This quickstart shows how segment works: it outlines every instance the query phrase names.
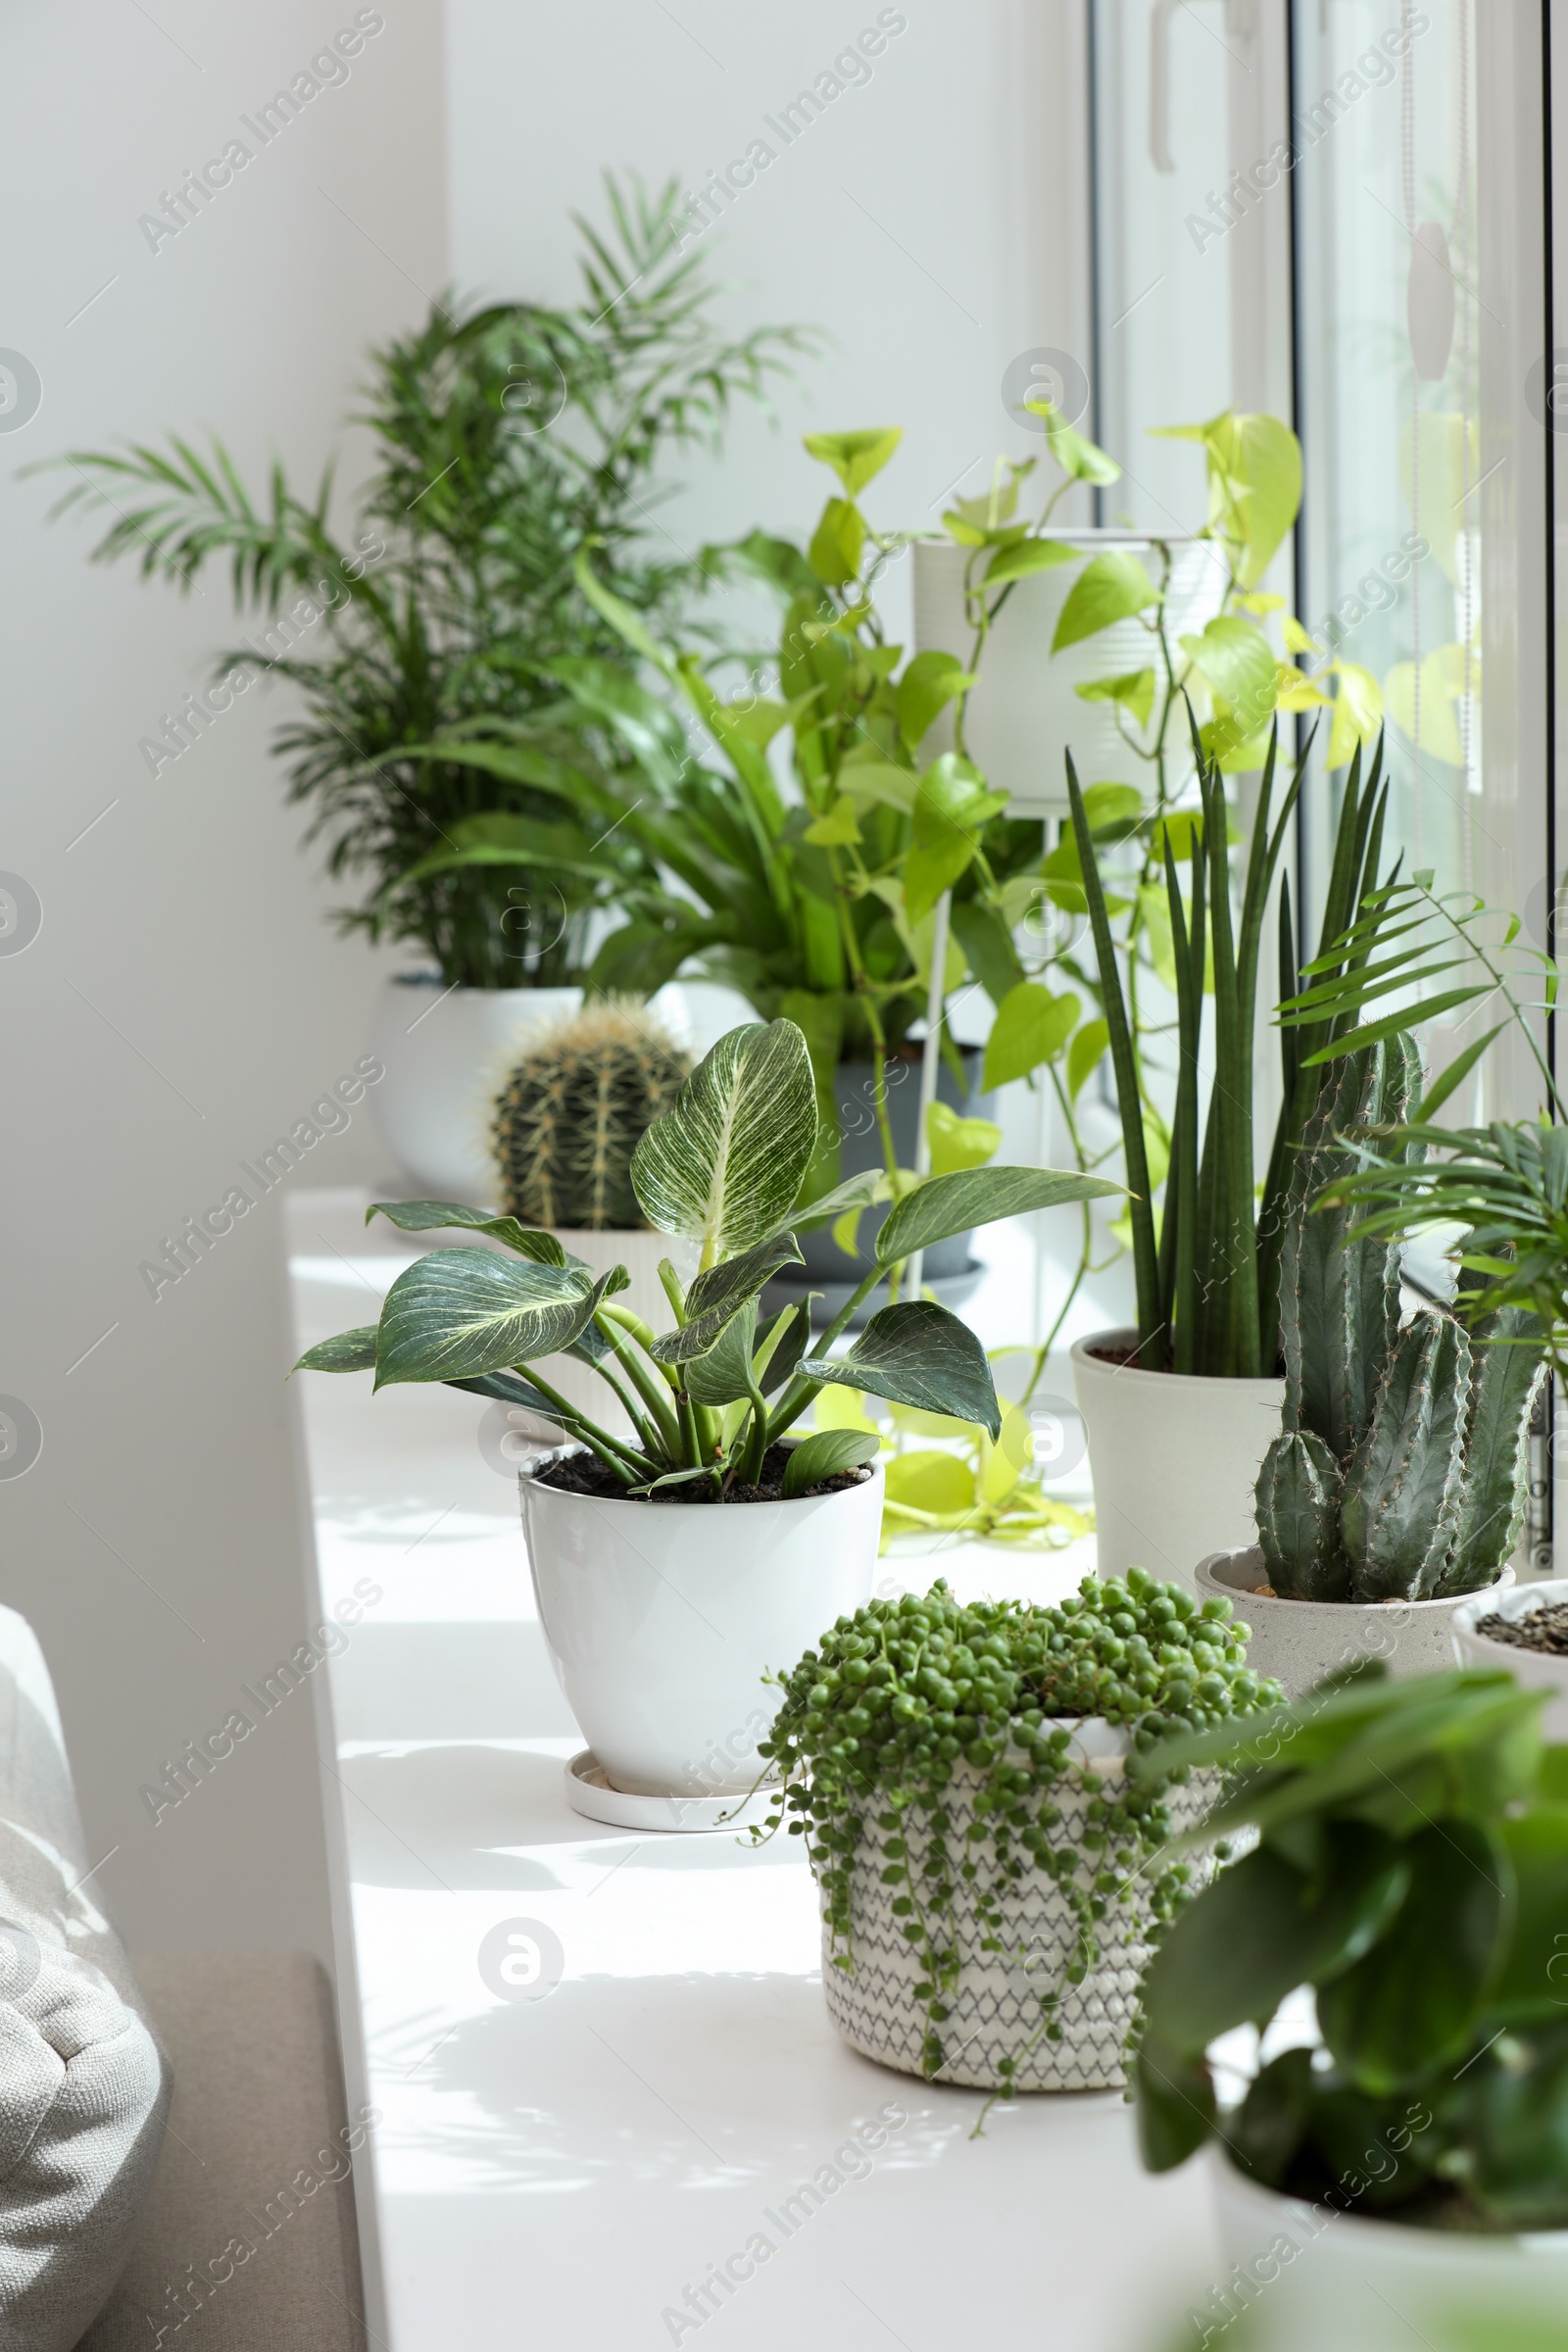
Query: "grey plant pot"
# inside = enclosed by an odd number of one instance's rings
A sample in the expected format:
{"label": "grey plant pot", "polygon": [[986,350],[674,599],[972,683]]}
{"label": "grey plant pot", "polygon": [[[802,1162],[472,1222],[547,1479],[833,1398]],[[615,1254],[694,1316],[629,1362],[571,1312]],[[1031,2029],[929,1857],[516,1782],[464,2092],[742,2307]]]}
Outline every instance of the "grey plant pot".
{"label": "grey plant pot", "polygon": [[[819,1324],[830,1319],[869,1269],[875,1237],[889,1210],[885,1204],[864,1210],[858,1231],[858,1260],[842,1251],[828,1226],[799,1237],[805,1262],[771,1281],[763,1294],[763,1311],[773,1311],[810,1292],[826,1294],[812,1313]],[[841,1176],[846,1177],[885,1165],[875,1108],[875,1064],[869,1061],[847,1061],[839,1065],[834,1097],[841,1136]],[[957,1306],[973,1293],[983,1269],[972,1256],[970,1232],[938,1243],[924,1252],[923,1281],[946,1305]],[[899,1164],[913,1167],[919,1119],[920,1061],[894,1055],[887,1068],[888,1111]],[[983,1056],[979,1049],[962,1049],[965,1083],[960,1089],[946,1061],[939,1066],[937,1098],[961,1116],[984,1115],[986,1101],[978,1089]],[[853,1320],[861,1325],[885,1300],[885,1286],[880,1286]]]}
{"label": "grey plant pot", "polygon": [[1262,1596],[1256,1589],[1266,1580],[1261,1550],[1255,1546],[1208,1555],[1197,1566],[1196,1581],[1200,1598],[1218,1595],[1232,1600],[1238,1616],[1251,1628],[1246,1662],[1252,1671],[1280,1682],[1288,1698],[1298,1696],[1336,1669],[1362,1658],[1382,1657],[1395,1677],[1440,1672],[1453,1663],[1452,1629],[1455,1612],[1477,1597],[1489,1603],[1515,1581],[1511,1566],[1482,1595],[1468,1594],[1411,1602],[1321,1602]]}

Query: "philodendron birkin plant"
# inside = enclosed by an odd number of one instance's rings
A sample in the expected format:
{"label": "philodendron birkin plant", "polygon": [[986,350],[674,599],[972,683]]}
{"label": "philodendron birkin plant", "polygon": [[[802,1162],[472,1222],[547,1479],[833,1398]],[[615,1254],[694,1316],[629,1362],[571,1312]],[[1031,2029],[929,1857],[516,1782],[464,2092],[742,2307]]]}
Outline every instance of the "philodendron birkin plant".
{"label": "philodendron birkin plant", "polygon": [[[392,1283],[378,1324],[347,1332],[307,1351],[295,1369],[375,1372],[375,1385],[440,1382],[545,1416],[588,1451],[598,1469],[573,1475],[602,1496],[656,1502],[738,1502],[799,1497],[874,1457],[875,1433],[831,1427],[776,1453],[826,1384],[838,1384],[1000,1431],[1001,1413],[984,1348],[959,1318],[927,1298],[905,1298],[877,1312],[845,1354],[829,1353],[857,1307],[911,1253],[977,1224],[1120,1190],[1098,1178],[1044,1169],[988,1166],[907,1181],[876,1238],[874,1265],[809,1356],[808,1303],[793,1304],[760,1326],[757,1298],[772,1273],[801,1259],[795,1233],[869,1201],[876,1176],[857,1177],[795,1214],[817,1138],[817,1096],[804,1033],[782,1019],[729,1031],[685,1082],[673,1106],[647,1129],[632,1159],[632,1186],[650,1226],[700,1246],[700,1270],[686,1289],[667,1260],[660,1267],[672,1317],[662,1335],[616,1301],[628,1279],[620,1267],[597,1277],[550,1232],[526,1229],[514,1218],[446,1201],[380,1203],[371,1208],[408,1232],[464,1227],[492,1237],[508,1255],[466,1247],[425,1254]],[[539,1365],[556,1353],[591,1363],[627,1413],[631,1435],[616,1436],[564,1398]]]}

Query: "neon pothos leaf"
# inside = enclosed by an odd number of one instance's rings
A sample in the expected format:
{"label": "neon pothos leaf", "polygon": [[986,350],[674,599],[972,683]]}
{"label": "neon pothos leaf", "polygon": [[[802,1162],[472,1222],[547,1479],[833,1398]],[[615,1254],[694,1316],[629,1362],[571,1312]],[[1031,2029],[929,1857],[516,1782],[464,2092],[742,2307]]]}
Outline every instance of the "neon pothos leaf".
{"label": "neon pothos leaf", "polygon": [[784,1233],[698,1275],[686,1297],[687,1324],[656,1341],[651,1352],[656,1360],[673,1366],[706,1354],[739,1311],[783,1265],[804,1262],[793,1234]]}
{"label": "neon pothos leaf", "polygon": [[766,1025],[742,1026],[723,1036],[683,1084],[675,1103],[646,1130],[633,1156],[632,1179],[639,1202],[655,1229],[701,1243],[706,1258],[730,1256],[778,1229],[786,1218],[814,1150],[817,1121],[815,1088],[805,1035],[793,1022],[781,1019]]}
{"label": "neon pothos leaf", "polygon": [[783,1498],[793,1499],[832,1477],[874,1460],[881,1440],[875,1432],[838,1427],[812,1433],[792,1448],[783,1481]]}
{"label": "neon pothos leaf", "polygon": [[332,1373],[349,1373],[374,1367],[376,1353],[377,1326],[372,1325],[348,1331],[317,1345],[302,1355],[291,1370],[312,1369]]}
{"label": "neon pothos leaf", "polygon": [[567,1254],[557,1237],[551,1232],[523,1228],[514,1216],[497,1216],[488,1211],[447,1201],[418,1200],[396,1203],[375,1202],[366,1211],[366,1222],[381,1214],[401,1230],[416,1232],[458,1228],[483,1232],[533,1262],[560,1267],[568,1264]]}
{"label": "neon pothos leaf", "polygon": [[560,1351],[572,1344],[602,1298],[627,1287],[624,1269],[617,1268],[592,1284],[585,1270],[517,1262],[468,1249],[434,1252],[418,1260],[391,1285],[380,1320],[376,1358],[376,1387],[402,1382],[447,1381],[481,1375]]}
{"label": "neon pothos leaf", "polygon": [[[956,1316],[930,1300],[909,1300],[882,1309],[867,1324],[852,1348],[840,1358],[808,1357],[801,1370],[808,1380],[843,1386],[984,1426],[995,1441],[1001,1429],[1001,1414],[986,1354],[977,1337]],[[935,1180],[940,1183],[967,1182],[967,1178]]]}
{"label": "neon pothos leaf", "polygon": [[1126,1188],[1102,1179],[1061,1171],[1005,1166],[975,1168],[930,1178],[897,1201],[876,1236],[876,1255],[882,1264],[891,1264],[953,1235],[992,1221],[1032,1210],[1119,1194]]}

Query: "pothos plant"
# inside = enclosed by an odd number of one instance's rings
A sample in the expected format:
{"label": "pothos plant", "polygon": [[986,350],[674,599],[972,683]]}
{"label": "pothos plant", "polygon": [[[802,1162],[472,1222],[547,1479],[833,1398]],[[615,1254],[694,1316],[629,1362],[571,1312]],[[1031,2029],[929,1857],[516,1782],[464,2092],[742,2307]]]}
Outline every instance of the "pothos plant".
{"label": "pothos plant", "polygon": [[[961,1969],[957,1913],[969,1912],[982,1930],[981,1948],[1025,1962],[1007,1947],[1003,1903],[1034,1871],[1049,1876],[1069,1906],[1078,1932],[1065,1982],[1080,1984],[1099,1963],[1103,1925],[1116,1911],[1137,1904],[1156,1935],[1189,1895],[1191,1866],[1158,1860],[1170,1835],[1166,1780],[1097,1771],[1070,1752],[1073,1724],[1097,1717],[1124,1730],[1133,1752],[1146,1753],[1170,1732],[1212,1728],[1279,1697],[1245,1667],[1245,1635],[1224,1598],[1203,1601],[1134,1567],[1124,1581],[1089,1578],[1057,1607],[988,1601],[962,1607],[941,1582],[926,1596],[875,1601],[839,1623],[784,1681],[784,1701],[760,1752],[783,1784],[777,1807],[754,1838],[770,1836],[788,1819],[788,1834],[803,1837],[822,1892],[835,1967],[854,1974],[852,1888],[856,1859],[867,1848],[897,1892],[891,1907],[923,1965],[913,1992],[925,2010],[922,2073],[936,2076],[947,2057],[943,2033]],[[999,2068],[1007,2085],[1027,2048],[1062,2037],[1059,1984],[1042,1990],[1033,2033]],[[1060,1841],[1061,1803],[1066,1792],[1088,1793],[1085,1827],[1077,1843]],[[973,1786],[973,1827],[956,1849],[950,1806],[964,1778]]]}
{"label": "pothos plant", "polygon": [[[376,1385],[440,1382],[545,1416],[585,1447],[601,1467],[609,1492],[643,1500],[747,1500],[777,1480],[788,1499],[872,1458],[877,1442],[855,1430],[822,1429],[777,1459],[772,1452],[826,1386],[839,1384],[1001,1430],[1001,1414],[984,1349],[960,1319],[930,1300],[910,1299],[880,1310],[842,1356],[828,1353],[855,1310],[906,1253],[975,1225],[1111,1189],[1093,1177],[1015,1167],[980,1167],[910,1183],[878,1232],[873,1268],[808,1356],[808,1305],[801,1300],[759,1327],[758,1297],[771,1274],[801,1258],[794,1229],[837,1214],[868,1191],[859,1177],[806,1211],[799,1201],[817,1140],[816,1092],[805,1035],[785,1019],[728,1032],[684,1083],[673,1106],[645,1130],[632,1160],[632,1184],[649,1226],[700,1246],[699,1273],[684,1287],[668,1259],[660,1268],[673,1322],[662,1335],[617,1300],[630,1279],[622,1266],[597,1277],[551,1233],[524,1229],[514,1218],[450,1202],[378,1203],[369,1210],[412,1232],[464,1227],[501,1244],[501,1252],[466,1247],[423,1255],[392,1284],[378,1321],[309,1349],[295,1368],[341,1373],[373,1368]],[[625,1412],[631,1435],[618,1436],[563,1397],[540,1365],[560,1352],[592,1365]]]}
{"label": "pothos plant", "polygon": [[[879,1438],[884,1474],[883,1551],[897,1539],[961,1536],[1012,1545],[1055,1549],[1093,1532],[1094,1515],[1046,1492],[1049,1465],[1036,1459],[1034,1427],[1024,1407],[1001,1396],[1002,1426],[995,1437],[979,1423],[959,1423],[913,1406],[890,1404],[886,1421],[872,1418],[864,1398],[850,1389],[836,1388],[817,1398],[814,1426],[853,1427]],[[1035,1358],[1034,1348],[1014,1347],[989,1351],[993,1367],[1005,1355]]]}
{"label": "pothos plant", "polygon": [[[685,966],[735,986],[764,1019],[791,1018],[807,1038],[818,1091],[819,1146],[810,1184],[828,1193],[839,1176],[834,1092],[842,1059],[872,1062],[874,1108],[890,1189],[899,1169],[887,1102],[886,1064],[928,1006],[939,897],[952,887],[967,909],[939,975],[946,993],[973,970],[996,996],[1022,977],[1008,927],[992,908],[1015,867],[1039,863],[1036,829],[1004,818],[1004,802],[960,754],[925,755],[931,724],[963,685],[962,664],[945,652],[913,655],[887,640],[875,598],[880,579],[908,537],[877,529],[859,502],[900,445],[899,427],[807,436],[806,449],[832,469],[838,482],[806,545],[758,531],[732,546],[704,551],[710,578],[760,580],[783,607],[774,692],[760,691],[757,672],[726,700],[698,652],[666,642],[584,550],[575,568],[581,594],[627,659],[554,659],[549,667],[562,696],[550,716],[556,739],[573,728],[591,758],[558,760],[556,789],[657,863],[668,884],[657,903],[630,901],[630,918],[602,942],[588,977],[593,989],[649,994]],[[489,720],[416,749],[507,779],[542,776],[540,729]],[[417,869],[422,876],[515,861],[523,840],[515,818],[494,811],[455,823]],[[630,765],[632,783],[611,790],[604,779]]]}

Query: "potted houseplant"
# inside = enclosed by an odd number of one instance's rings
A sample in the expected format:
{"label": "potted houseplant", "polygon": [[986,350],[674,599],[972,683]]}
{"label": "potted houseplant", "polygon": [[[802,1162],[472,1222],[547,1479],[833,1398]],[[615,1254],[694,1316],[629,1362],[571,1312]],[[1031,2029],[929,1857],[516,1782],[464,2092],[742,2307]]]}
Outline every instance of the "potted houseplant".
{"label": "potted houseplant", "polygon": [[1293,1693],[1353,1657],[1381,1653],[1397,1673],[1430,1670],[1448,1661],[1451,1618],[1461,1599],[1513,1581],[1508,1563],[1527,1516],[1530,1426],[1546,1368],[1541,1323],[1527,1308],[1493,1302],[1499,1279],[1471,1273],[1452,1308],[1424,1300],[1401,1322],[1401,1248],[1356,1225],[1354,1211],[1332,1188],[1355,1168],[1354,1136],[1407,1130],[1421,1077],[1415,1041],[1399,1032],[1332,1061],[1290,1180],[1279,1291],[1286,1386],[1283,1428],[1265,1453],[1254,1492],[1258,1545],[1206,1557],[1198,1567],[1199,1590],[1240,1595],[1254,1629],[1254,1657]]}
{"label": "potted houseplant", "polygon": [[[803,1265],[775,1278],[770,1303],[817,1294],[829,1319],[857,1289],[900,1171],[918,1166],[919,1046],[910,1037],[930,1005],[939,898],[956,892],[952,943],[943,954],[938,996],[973,972],[997,1000],[1024,977],[1013,943],[1010,885],[1038,894],[1039,833],[1003,817],[1003,804],[966,760],[922,753],[935,718],[966,681],[956,657],[930,652],[906,662],[887,640],[875,601],[879,579],[906,540],[875,528],[859,500],[899,447],[899,428],[807,436],[807,449],[833,470],[838,482],[807,546],[760,533],[704,556],[710,575],[761,580],[782,605],[775,696],[754,677],[726,701],[694,652],[670,649],[585,552],[575,568],[584,599],[650,681],[628,678],[619,663],[557,659],[551,672],[586,740],[637,767],[636,783],[602,819],[670,879],[663,901],[630,900],[628,920],[601,943],[589,976],[594,988],[648,994],[687,969],[736,988],[764,1019],[792,1018],[808,1039],[821,1124],[808,1191],[826,1194],[848,1175],[879,1168],[886,1180],[851,1250],[825,1225],[803,1237]],[[416,869],[422,876],[505,866],[516,858],[516,820],[489,811],[453,825]],[[499,724],[426,744],[426,753],[509,777],[533,755]],[[922,1261],[922,1286],[958,1303],[977,1279],[965,1235],[953,1235]],[[980,1107],[981,1054],[947,1043],[937,1098],[961,1118]],[[787,748],[792,792],[782,792],[768,753]]]}
{"label": "potted houseplant", "polygon": [[[1174,1768],[1241,1775],[1195,1839],[1251,1834],[1257,1841],[1181,1913],[1143,1981],[1145,2026],[1134,2072],[1144,2162],[1162,2173],[1210,2143],[1228,2277],[1192,2318],[1203,2341],[1260,2294],[1279,2315],[1279,2344],[1381,2352],[1395,2340],[1430,2340],[1431,2315],[1468,2297],[1509,2311],[1538,2294],[1560,2309],[1568,2284],[1568,2034],[1563,2008],[1568,1875],[1568,1750],[1543,1744],[1539,1694],[1519,1690],[1505,1675],[1460,1671],[1395,1682],[1371,1665],[1260,1719],[1165,1743],[1131,1760],[1129,1774],[1152,1787]],[[1221,2103],[1215,2074],[1221,2060],[1249,2076],[1244,2096]],[[1262,2034],[1240,2042],[1212,2046],[1244,2026]]]}
{"label": "potted houseplant", "polygon": [[1508,1592],[1490,1592],[1465,1599],[1453,1613],[1451,1631],[1455,1657],[1461,1666],[1510,1673],[1524,1688],[1547,1693],[1542,1719],[1544,1731],[1554,1740],[1568,1740],[1568,1578],[1539,1580]]}
{"label": "potted houseplant", "polygon": [[1128,1761],[1175,1726],[1216,1725],[1276,1697],[1245,1666],[1245,1633],[1222,1598],[1202,1603],[1134,1568],[1126,1581],[1089,1579],[1056,1608],[1007,1601],[961,1606],[941,1582],[926,1596],[874,1600],[836,1624],[788,1675],[781,1709],[762,1750],[785,1784],[762,1837],[787,1824],[806,1840],[821,1900],[824,1988],[831,2020],[855,2048],[902,2071],[1012,2096],[1019,2090],[1104,2088],[1121,2083],[1140,1970],[1151,1945],[1190,1893],[1191,1867],[1164,1859],[1170,1838],[1199,1823],[1219,1787],[1216,1776],[1128,1776]]}
{"label": "potted houseplant", "polygon": [[[964,1325],[936,1302],[912,1299],[881,1309],[845,1353],[826,1352],[849,1323],[847,1306],[809,1356],[804,1301],[759,1324],[758,1297],[771,1272],[800,1258],[795,1227],[865,1199],[863,1179],[802,1211],[797,1205],[817,1143],[816,1088],[804,1033],[785,1020],[730,1031],[638,1142],[631,1168],[636,1198],[651,1226],[699,1248],[699,1273],[685,1286],[667,1260],[660,1269],[672,1322],[661,1336],[620,1301],[629,1279],[619,1263],[597,1277],[551,1234],[447,1201],[380,1206],[405,1231],[468,1226],[502,1247],[432,1251],[391,1285],[379,1321],[311,1349],[298,1367],[341,1373],[373,1367],[377,1384],[441,1381],[552,1420],[569,1442],[520,1477],[530,1569],[550,1650],[599,1769],[617,1792],[678,1800],[743,1795],[756,1777],[757,1744],[774,1713],[761,1680],[869,1594],[882,1494],[875,1433],[833,1428],[785,1444],[824,1385],[839,1384],[999,1429],[1002,1418],[984,1350]],[[907,1252],[968,1226],[1102,1190],[1096,1178],[986,1166],[911,1184],[882,1225],[863,1296]],[[592,1363],[633,1433],[624,1438],[567,1400],[545,1367],[560,1353]]]}
{"label": "potted houseplant", "polygon": [[[666,1304],[658,1265],[667,1255],[687,1282],[698,1270],[691,1243],[656,1232],[646,1224],[632,1180],[632,1157],[647,1128],[674,1103],[692,1063],[652,1011],[634,1000],[600,999],[536,1035],[510,1069],[492,1106],[491,1133],[495,1180],[487,1194],[523,1228],[552,1231],[567,1254],[600,1275],[620,1264],[628,1277],[622,1302],[646,1324],[659,1321]],[[630,1435],[630,1423],[589,1365],[566,1360],[558,1365],[558,1386],[575,1408],[608,1412],[617,1435]]]}
{"label": "potted houseplant", "polygon": [[[1094,1472],[1100,1544],[1108,1568],[1139,1558],[1184,1576],[1201,1554],[1250,1540],[1255,1472],[1279,1424],[1279,1268],[1286,1196],[1298,1144],[1322,1083],[1318,1059],[1337,1043],[1333,1019],[1282,1029],[1282,1101],[1260,1199],[1254,1189],[1253,1042],[1267,903],[1301,780],[1298,768],[1271,824],[1278,728],[1269,735],[1238,919],[1232,917],[1226,797],[1219,760],[1195,743],[1200,804],[1178,836],[1173,820],[1162,833],[1163,900],[1170,940],[1179,1052],[1174,1113],[1165,1132],[1164,1200],[1156,1219],[1150,1085],[1139,1063],[1137,1002],[1124,983],[1087,808],[1068,755],[1077,867],[1090,917],[1122,1130],[1138,1325],[1089,1336],[1071,1350]],[[1377,901],[1342,960],[1369,952],[1382,918],[1378,879],[1386,797],[1380,743],[1363,785],[1359,745],[1351,752],[1325,907],[1318,972],[1353,916]],[[1200,1061],[1207,974],[1212,973],[1215,1073],[1206,1110],[1200,1109]],[[1277,950],[1285,996],[1296,995],[1290,893],[1281,883]],[[1178,843],[1192,874],[1187,895],[1178,880]]]}
{"label": "potted houseplant", "polygon": [[[404,1168],[430,1190],[477,1195],[489,1178],[485,1116],[494,1063],[533,1028],[576,1007],[605,915],[662,900],[659,871],[635,836],[614,829],[613,777],[630,766],[607,745],[608,768],[553,717],[552,660],[615,660],[620,642],[574,588],[572,562],[586,545],[629,608],[668,617],[701,586],[696,564],[669,560],[670,541],[651,536],[647,508],[675,449],[716,439],[734,398],[757,395],[807,338],[768,329],[729,342],[714,329],[703,258],[676,252],[674,188],[656,199],[609,180],[610,238],[581,220],[583,300],[564,308],[516,301],[466,311],[449,296],[416,331],[373,351],[365,415],[375,453],[346,530],[331,521],[331,468],[315,495],[298,493],[275,465],[265,496],[254,499],[223,446],[73,453],[74,482],[59,504],[114,509],[98,558],[129,557],[188,590],[211,558],[230,562],[236,605],[256,615],[253,632],[220,664],[237,688],[263,674],[298,687],[305,708],[276,734],[293,799],[309,807],[332,875],[365,887],[337,918],[345,931],[408,945],[414,967],[382,989],[372,1040],[387,1073],[374,1101],[384,1139]],[[512,826],[507,863],[432,870],[420,863],[461,820],[504,810]],[[424,743],[492,721],[518,729],[523,742],[505,776],[420,749]],[[156,775],[217,721],[190,698],[141,753]]]}

